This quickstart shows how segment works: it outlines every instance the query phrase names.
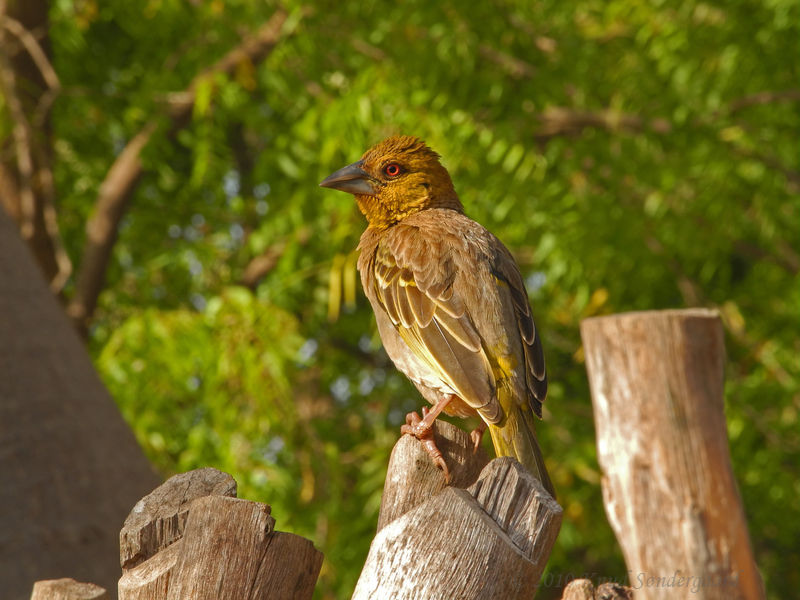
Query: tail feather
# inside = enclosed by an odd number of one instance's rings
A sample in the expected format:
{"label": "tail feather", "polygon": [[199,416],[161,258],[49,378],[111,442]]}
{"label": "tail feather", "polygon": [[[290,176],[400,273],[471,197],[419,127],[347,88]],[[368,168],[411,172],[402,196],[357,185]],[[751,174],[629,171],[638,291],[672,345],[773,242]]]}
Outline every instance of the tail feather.
{"label": "tail feather", "polygon": [[488,425],[497,456],[507,456],[515,458],[539,480],[551,495],[555,499],[555,491],[546,469],[542,453],[537,441],[534,428],[534,416],[532,411],[514,404],[502,422]]}

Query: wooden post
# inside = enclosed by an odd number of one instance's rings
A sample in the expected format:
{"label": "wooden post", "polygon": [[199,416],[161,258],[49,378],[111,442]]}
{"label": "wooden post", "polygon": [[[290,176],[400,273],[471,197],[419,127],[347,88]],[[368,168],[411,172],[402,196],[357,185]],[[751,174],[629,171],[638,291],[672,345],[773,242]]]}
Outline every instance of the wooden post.
{"label": "wooden post", "polygon": [[764,599],[763,585],[755,565],[741,502],[731,467],[723,406],[723,375],[724,347],[722,326],[716,311],[694,309],[623,314],[585,320],[581,327],[594,408],[599,463],[603,472],[602,488],[607,515],[621,545],[629,571],[630,583],[638,598],[673,598]]}
{"label": "wooden post", "polygon": [[230,476],[214,469],[206,468],[175,476],[135,505],[120,535],[120,555],[124,573],[119,583],[119,600],[213,599],[252,600],[271,598],[311,598],[323,557],[308,540],[292,534],[275,531],[269,505],[234,498],[237,484]]}
{"label": "wooden post", "polygon": [[[394,447],[390,459],[383,493],[377,529],[381,529],[387,524],[444,489],[446,485],[444,474],[432,461],[420,442],[411,435],[402,435]],[[461,429],[447,422],[438,420],[433,423],[435,440],[451,472],[451,486],[459,488],[465,488],[474,483],[489,461],[489,457],[481,446],[476,453],[469,435]]]}
{"label": "wooden post", "polygon": [[[445,487],[442,473],[433,466],[417,440],[403,435],[393,452],[382,504],[379,531],[374,540],[354,593],[353,599],[468,598],[532,598],[560,527],[562,510],[541,484],[515,460],[505,457],[490,462],[468,488]],[[473,454],[471,442],[466,434],[445,422],[436,422],[437,441],[452,472],[454,482],[473,481],[476,465],[485,464],[485,455]]]}
{"label": "wooden post", "polygon": [[189,509],[193,500],[210,495],[236,496],[236,482],[230,475],[212,468],[204,468],[173,476],[136,504],[127,518],[120,533],[120,563],[124,572],[118,584],[119,600],[153,600],[165,598],[181,544]]}
{"label": "wooden post", "polygon": [[136,504],[127,518],[120,533],[120,564],[125,572],[150,558],[182,537],[191,502],[195,499],[210,495],[221,495],[229,497],[236,497],[237,486],[235,480],[228,474],[213,468],[202,468],[173,476]]}
{"label": "wooden post", "polygon": [[62,579],[37,581],[34,585],[30,600],[108,600],[108,595],[105,589],[97,585],[90,583],[82,583],[70,578],[64,578]]}
{"label": "wooden post", "polygon": [[266,504],[217,496],[209,496],[195,500],[192,504],[175,570],[167,596],[168,600],[263,600],[274,598],[311,599],[322,560],[322,554],[314,548],[311,542],[297,535],[274,531],[274,521]]}
{"label": "wooden post", "polygon": [[565,588],[561,600],[633,600],[633,590],[630,588],[617,583],[610,582],[604,583],[595,588],[590,579],[574,579]]}

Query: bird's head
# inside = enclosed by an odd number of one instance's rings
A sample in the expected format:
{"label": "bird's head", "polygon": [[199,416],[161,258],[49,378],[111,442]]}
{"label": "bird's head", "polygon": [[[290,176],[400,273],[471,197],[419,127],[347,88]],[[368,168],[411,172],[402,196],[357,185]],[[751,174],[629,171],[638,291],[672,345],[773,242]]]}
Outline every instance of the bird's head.
{"label": "bird's head", "polygon": [[320,186],[336,189],[353,194],[362,213],[366,216],[371,228],[384,229],[419,211],[431,208],[447,208],[463,212],[463,208],[456,194],[449,174],[439,161],[439,155],[418,138],[411,136],[395,136],[386,139],[366,151],[360,160],[335,172],[321,182]]}

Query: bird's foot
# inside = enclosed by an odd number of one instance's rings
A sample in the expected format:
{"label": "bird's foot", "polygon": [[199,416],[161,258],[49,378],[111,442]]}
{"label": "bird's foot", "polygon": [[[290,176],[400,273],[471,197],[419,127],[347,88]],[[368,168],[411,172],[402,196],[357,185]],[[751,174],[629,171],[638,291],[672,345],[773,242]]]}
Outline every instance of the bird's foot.
{"label": "bird's foot", "polygon": [[423,447],[429,455],[434,464],[442,470],[445,477],[445,482],[449,484],[450,480],[450,473],[442,454],[435,442],[432,424],[435,419],[428,419],[434,414],[428,411],[427,407],[423,407],[422,410],[423,417],[421,419],[417,412],[408,413],[406,416],[406,424],[401,427],[401,433],[411,435],[417,438],[422,443]]}
{"label": "bird's foot", "polygon": [[469,434],[470,438],[473,443],[473,453],[477,453],[482,441],[483,436],[487,428],[487,424],[481,420],[481,423],[473,430]]}

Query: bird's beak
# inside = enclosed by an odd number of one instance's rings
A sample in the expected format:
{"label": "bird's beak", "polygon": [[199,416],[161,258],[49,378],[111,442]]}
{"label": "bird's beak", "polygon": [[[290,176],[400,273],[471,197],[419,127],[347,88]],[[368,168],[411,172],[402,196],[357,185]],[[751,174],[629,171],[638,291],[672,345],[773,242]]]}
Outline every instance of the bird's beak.
{"label": "bird's beak", "polygon": [[354,194],[365,195],[375,195],[377,192],[376,183],[362,167],[362,161],[359,161],[342,168],[336,171],[323,180],[319,185],[322,187],[326,187]]}

